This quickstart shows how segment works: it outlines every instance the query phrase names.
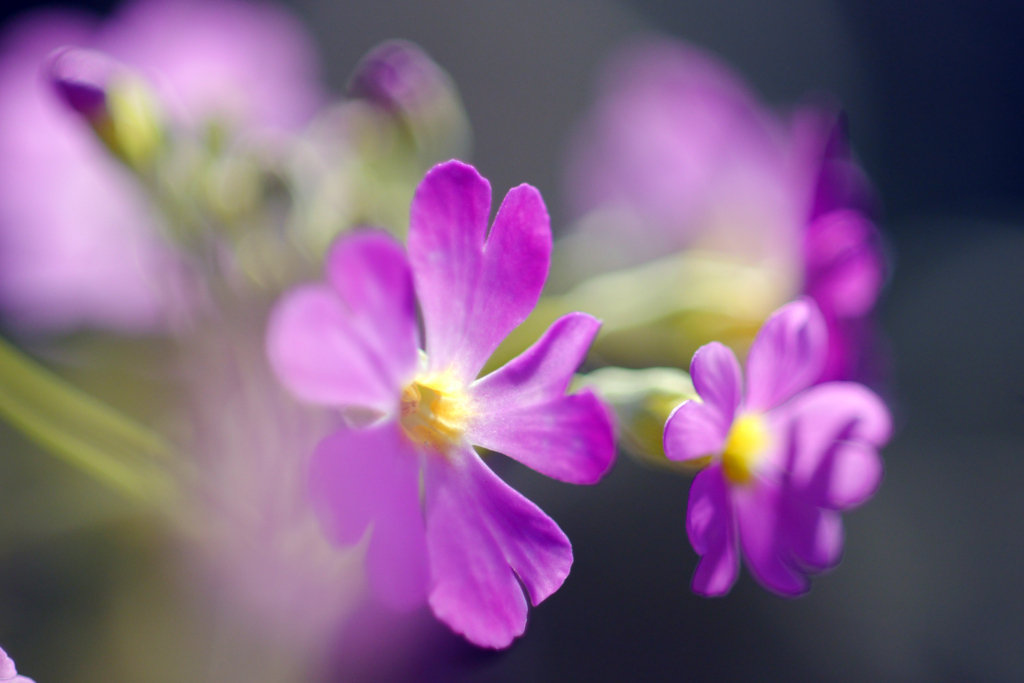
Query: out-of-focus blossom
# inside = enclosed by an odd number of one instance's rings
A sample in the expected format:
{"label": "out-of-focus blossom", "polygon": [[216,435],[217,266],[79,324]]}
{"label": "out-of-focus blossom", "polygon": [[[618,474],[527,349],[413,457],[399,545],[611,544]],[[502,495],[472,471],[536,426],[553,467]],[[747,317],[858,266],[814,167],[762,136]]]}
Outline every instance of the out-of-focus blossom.
{"label": "out-of-focus blossom", "polygon": [[874,380],[877,349],[871,314],[886,278],[879,233],[870,219],[875,204],[869,183],[860,167],[852,160],[845,132],[844,119],[821,111],[806,109],[797,114],[793,123],[795,147],[802,152],[806,167],[811,174],[811,205],[804,241],[804,292],[816,300],[824,315],[829,328],[829,353],[825,368],[819,381],[838,379]]}
{"label": "out-of-focus blossom", "polygon": [[139,0],[125,5],[111,20],[100,26],[90,46],[105,51],[117,59],[140,70],[155,85],[173,116],[192,126],[227,123],[249,127],[296,130],[307,123],[326,98],[319,80],[318,65],[313,43],[298,21],[277,5],[267,2],[248,2],[241,0]]}
{"label": "out-of-focus blossom", "polygon": [[186,555],[193,563],[190,580],[210,608],[208,618],[222,622],[243,643],[245,637],[274,647],[270,651],[299,653],[307,668],[323,660],[345,618],[351,613],[361,595],[363,580],[359,549],[338,548],[324,536],[309,500],[306,475],[309,457],[318,442],[335,428],[339,419],[324,408],[299,403],[275,380],[263,350],[262,329],[266,313],[239,307],[232,317],[197,330],[185,344],[179,360],[190,428],[183,440],[179,505],[171,513],[184,534]]}
{"label": "out-of-focus blossom", "polygon": [[69,110],[39,73],[50,52],[61,45],[89,42],[93,28],[76,15],[46,14],[33,16],[9,28],[0,47],[0,305],[7,319],[23,328],[64,329],[84,324],[120,329],[143,329],[157,327],[176,305],[166,293],[180,288],[177,265],[159,240],[156,219],[150,211],[145,193],[128,171],[113,158],[74,111]]}
{"label": "out-of-focus blossom", "polygon": [[12,683],[34,683],[30,678],[18,675],[16,669],[14,661],[0,647],[0,681],[9,681]]}
{"label": "out-of-focus blossom", "polygon": [[567,176],[571,209],[579,219],[577,230],[556,249],[555,274],[566,293],[562,304],[591,311],[606,321],[594,350],[604,362],[635,367],[655,364],[683,365],[698,345],[717,338],[742,353],[769,312],[802,292],[814,297],[825,315],[833,338],[825,379],[854,379],[870,327],[864,321],[872,310],[885,276],[878,235],[870,217],[872,193],[861,171],[853,161],[835,113],[825,108],[801,108],[788,120],[771,113],[728,68],[694,46],[666,41],[642,41],[627,48],[609,63],[596,104],[574,140]]}
{"label": "out-of-focus blossom", "polygon": [[[381,232],[365,231],[339,241],[326,261],[329,284],[305,286],[287,295],[271,317],[267,343],[271,363],[286,386],[304,400],[343,408],[351,422],[368,426],[342,429],[319,444],[310,469],[312,493],[330,535],[341,544],[355,543],[372,524],[367,560],[368,580],[381,599],[397,607],[416,606],[426,598],[437,617],[478,646],[504,647],[525,630],[527,604],[522,588],[536,605],[556,590],[568,575],[573,555],[567,538],[548,516],[498,478],[475,451],[473,445],[501,452],[551,477],[574,483],[594,483],[610,468],[615,453],[610,414],[593,393],[564,394],[576,367],[580,364],[600,324],[593,317],[574,313],[559,320],[526,352],[496,372],[476,380],[486,360],[509,331],[524,320],[538,300],[549,268],[551,236],[547,212],[539,193],[527,184],[509,191],[488,234],[490,186],[473,168],[452,160],[429,171],[412,200],[408,261],[399,244]],[[426,357],[418,350],[416,300],[423,311]]]}
{"label": "out-of-focus blossom", "polygon": [[693,357],[690,373],[700,400],[687,400],[674,411],[665,425],[664,450],[669,459],[707,466],[694,478],[688,502],[687,534],[700,559],[692,584],[695,592],[709,596],[726,594],[737,578],[741,550],[754,577],[770,590],[785,595],[799,595],[809,589],[808,576],[834,567],[842,557],[843,531],[840,512],[864,502],[876,489],[883,475],[878,449],[890,439],[891,416],[880,398],[862,385],[849,382],[815,383],[826,363],[828,344],[825,320],[815,303],[806,297],[778,309],[768,320],[753,341],[746,363],[746,387],[734,352],[717,342],[701,347]]}
{"label": "out-of-focus blossom", "polygon": [[[106,23],[98,24],[78,14],[51,11],[33,14],[8,27],[0,45],[0,307],[9,321],[28,329],[60,331],[83,325],[133,331],[159,329],[184,315],[192,288],[180,255],[168,243],[168,217],[159,213],[144,186],[99,143],[85,120],[63,102],[51,83],[39,75],[50,53],[61,46],[78,46],[102,51],[151,84],[172,125],[216,135],[227,126],[242,133],[275,130],[295,130],[309,120],[322,99],[310,42],[292,18],[273,5],[221,0],[210,2],[141,1],[126,6]],[[129,108],[139,103],[136,91],[121,98]]]}
{"label": "out-of-focus blossom", "polygon": [[409,127],[415,145],[420,148],[425,156],[449,154],[467,149],[469,128],[453,82],[417,45],[406,41],[394,40],[382,44],[367,54],[356,68],[349,86],[351,94],[390,111]]}

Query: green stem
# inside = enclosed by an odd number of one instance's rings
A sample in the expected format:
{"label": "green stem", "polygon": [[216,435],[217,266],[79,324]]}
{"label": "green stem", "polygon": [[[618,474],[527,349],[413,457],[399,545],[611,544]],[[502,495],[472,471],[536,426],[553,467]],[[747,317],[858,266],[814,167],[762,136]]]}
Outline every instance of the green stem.
{"label": "green stem", "polygon": [[173,489],[173,480],[169,469],[173,461],[173,448],[156,433],[96,399],[44,368],[4,340],[0,339],[0,415],[46,450],[128,496],[156,505],[166,502]]}

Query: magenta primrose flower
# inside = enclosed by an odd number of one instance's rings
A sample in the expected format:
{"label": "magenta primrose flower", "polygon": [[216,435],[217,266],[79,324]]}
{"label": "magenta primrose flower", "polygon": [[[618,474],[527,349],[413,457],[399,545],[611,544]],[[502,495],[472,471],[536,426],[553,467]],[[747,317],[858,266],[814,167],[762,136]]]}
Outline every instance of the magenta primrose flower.
{"label": "magenta primrose flower", "polygon": [[[301,287],[286,295],[271,315],[267,340],[269,359],[283,383],[302,400],[342,407],[350,420],[367,426],[339,430],[320,444],[312,459],[310,477],[312,498],[332,538],[351,545],[372,526],[366,568],[372,589],[385,603],[408,609],[427,599],[436,616],[476,645],[500,649],[525,630],[527,610],[524,588],[535,606],[560,587],[572,564],[571,544],[552,519],[495,475],[474,449],[474,445],[505,454],[546,475],[569,483],[596,483],[611,467],[616,447],[609,412],[592,392],[564,393],[598,330],[598,320],[578,312],[561,318],[527,351],[500,369],[478,380],[477,375],[495,348],[535,307],[548,273],[552,240],[547,210],[537,190],[525,184],[509,191],[487,235],[491,199],[490,184],[471,167],[453,160],[429,171],[412,201],[407,258],[400,245],[382,231],[362,230],[338,241],[326,260],[328,283]],[[425,355],[418,345],[417,300],[425,334]]]}
{"label": "magenta primrose flower", "polygon": [[784,306],[770,316],[754,340],[748,356],[745,394],[739,363],[732,351],[717,341],[699,348],[692,360],[691,375],[700,399],[683,402],[667,419],[664,438],[665,455],[674,460],[708,464],[692,481],[687,512],[687,536],[700,558],[692,583],[693,591],[710,597],[727,593],[738,576],[740,548],[753,575],[764,586],[777,593],[793,597],[809,590],[808,576],[834,567],[842,557],[843,533],[840,511],[859,505],[872,495],[882,479],[882,464],[878,451],[891,434],[891,417],[882,399],[862,385],[850,382],[830,382],[814,385],[826,362],[828,344],[825,320],[814,301],[806,297]]}

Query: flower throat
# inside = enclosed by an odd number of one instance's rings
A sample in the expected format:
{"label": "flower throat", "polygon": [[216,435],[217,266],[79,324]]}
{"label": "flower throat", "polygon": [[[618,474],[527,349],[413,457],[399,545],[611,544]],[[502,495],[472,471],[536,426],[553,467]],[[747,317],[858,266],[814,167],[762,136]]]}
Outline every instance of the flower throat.
{"label": "flower throat", "polygon": [[464,393],[443,378],[418,379],[406,387],[402,393],[400,423],[407,436],[415,443],[445,453],[460,440],[471,412],[468,405],[469,401]]}

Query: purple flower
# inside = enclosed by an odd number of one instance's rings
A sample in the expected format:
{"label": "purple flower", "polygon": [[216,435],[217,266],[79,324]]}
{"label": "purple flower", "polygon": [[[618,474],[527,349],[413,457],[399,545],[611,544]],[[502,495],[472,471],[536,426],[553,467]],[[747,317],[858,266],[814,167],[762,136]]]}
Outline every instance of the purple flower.
{"label": "purple flower", "polygon": [[825,320],[812,300],[806,297],[778,309],[758,332],[748,355],[746,392],[738,361],[732,351],[716,341],[697,350],[691,365],[691,377],[701,400],[686,401],[671,414],[665,426],[664,447],[669,459],[708,465],[694,478],[688,503],[687,532],[694,549],[701,557],[691,585],[696,593],[710,596],[726,594],[738,576],[740,549],[754,577],[772,591],[793,597],[809,590],[808,576],[834,567],[842,557],[843,533],[840,511],[862,503],[873,494],[882,479],[882,463],[877,451],[890,438],[891,417],[882,400],[862,385],[848,382],[828,382],[812,386],[825,365],[828,346]]}
{"label": "purple flower", "polygon": [[16,669],[14,661],[0,647],[0,681],[8,681],[12,683],[34,683],[30,678],[18,675]]}
{"label": "purple flower", "polygon": [[99,50],[151,80],[175,123],[185,127],[209,121],[232,124],[244,129],[297,128],[307,121],[322,98],[310,44],[293,18],[271,5],[221,0],[202,2],[142,0],[126,5],[107,22],[99,25],[78,13],[47,11],[34,13],[7,27],[0,41],[0,310],[7,321],[23,329],[59,331],[85,326],[128,331],[161,330],[188,311],[191,282],[177,253],[160,237],[166,227],[138,180],[103,147],[82,117],[62,101],[72,97],[74,105],[87,108],[100,102],[95,87],[105,74],[93,64],[63,64],[80,70],[58,74],[79,79],[74,93],[56,91],[41,75],[53,50],[68,45]]}
{"label": "purple flower", "polygon": [[[610,268],[630,267],[681,249],[709,253],[770,272],[779,286],[770,292],[758,291],[767,302],[758,318],[801,293],[816,300],[829,326],[830,344],[823,380],[865,378],[874,333],[870,317],[886,275],[878,232],[871,219],[875,206],[869,183],[851,155],[841,120],[831,107],[805,107],[786,120],[765,108],[742,80],[714,57],[690,45],[663,40],[646,40],[628,46],[609,63],[597,103],[575,139],[567,175],[570,203],[599,254]],[[712,298],[694,309],[737,318],[735,310]]]}
{"label": "purple flower", "polygon": [[[397,607],[414,607],[426,597],[436,616],[476,645],[503,648],[524,631],[527,612],[524,588],[535,606],[555,591],[566,578],[573,558],[569,541],[551,518],[497,477],[474,450],[474,445],[505,454],[550,477],[573,483],[596,483],[612,464],[615,448],[609,413],[593,393],[564,394],[573,372],[583,360],[600,322],[580,312],[561,317],[527,352],[480,380],[476,376],[501,340],[526,318],[537,302],[548,272],[551,244],[549,217],[538,191],[525,184],[509,191],[487,235],[491,186],[473,168],[453,160],[429,171],[412,201],[407,260],[399,244],[380,231],[361,231],[339,241],[327,257],[328,284],[301,287],[287,295],[272,315],[268,332],[268,354],[281,380],[300,398],[345,409],[350,419],[369,426],[340,430],[320,443],[311,464],[312,495],[331,536],[339,543],[353,544],[372,526],[366,564],[372,588],[381,599]],[[424,324],[426,357],[418,349],[417,300]]]}
{"label": "purple flower", "polygon": [[246,2],[239,0],[140,0],[127,4],[97,32],[92,46],[139,70],[153,82],[173,115],[183,124],[201,124],[214,117],[238,125],[296,130],[308,122],[324,99],[313,43],[296,19],[281,8],[269,2]]}
{"label": "purple flower", "polygon": [[811,206],[804,241],[804,292],[815,299],[825,317],[829,334],[829,354],[820,381],[855,378],[871,380],[874,373],[870,365],[874,334],[871,314],[886,278],[880,235],[869,217],[875,211],[875,200],[870,185],[862,170],[852,159],[846,137],[844,119],[826,112],[808,109],[794,116],[793,133],[797,155],[806,171],[812,189]]}

